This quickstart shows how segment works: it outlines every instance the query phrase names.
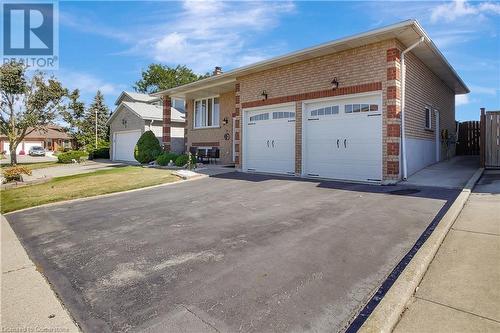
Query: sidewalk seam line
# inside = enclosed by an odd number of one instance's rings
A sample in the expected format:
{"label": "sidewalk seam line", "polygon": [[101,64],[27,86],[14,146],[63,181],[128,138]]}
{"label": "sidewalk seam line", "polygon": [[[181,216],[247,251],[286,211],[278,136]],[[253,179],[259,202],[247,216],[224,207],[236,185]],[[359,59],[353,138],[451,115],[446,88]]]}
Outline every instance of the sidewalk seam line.
{"label": "sidewalk seam line", "polygon": [[466,230],[458,228],[452,228],[452,230],[457,231],[473,233],[478,234],[484,235],[495,236],[500,237],[500,235],[498,234],[489,233],[485,232],[480,232],[476,231]]}
{"label": "sidewalk seam line", "polygon": [[2,274],[6,274],[19,271],[27,268],[36,267],[35,265],[32,265],[28,266],[24,266],[20,268],[7,271],[3,272],[2,273]]}
{"label": "sidewalk seam line", "polygon": [[500,321],[477,314],[470,312],[466,310],[461,309],[448,305],[435,301],[424,298],[423,297],[415,296],[416,299],[420,299],[420,300],[432,303],[455,310],[461,312],[465,313],[484,319],[495,322],[500,324]]}

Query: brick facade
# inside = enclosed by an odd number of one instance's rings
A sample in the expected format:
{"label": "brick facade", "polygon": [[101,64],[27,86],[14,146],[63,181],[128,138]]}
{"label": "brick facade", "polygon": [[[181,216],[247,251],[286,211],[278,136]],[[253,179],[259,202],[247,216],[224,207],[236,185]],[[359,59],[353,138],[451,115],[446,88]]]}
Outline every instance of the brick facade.
{"label": "brick facade", "polygon": [[[427,67],[411,52],[406,55],[405,61],[406,67],[406,108],[405,123],[407,137],[413,138],[434,140],[436,135],[435,130],[436,125],[435,118],[432,119],[432,130],[425,129],[425,106],[439,110],[440,122],[440,130],[446,129],[451,134],[455,133],[455,93]],[[446,152],[443,145],[441,153],[441,158],[446,157]],[[454,153],[454,147],[450,147],[452,156]]]}
{"label": "brick facade", "polygon": [[171,150],[171,100],[169,96],[164,96],[163,99],[163,134],[162,139],[163,137],[164,150],[169,151]]}
{"label": "brick facade", "polygon": [[384,177],[385,180],[396,180],[400,178],[400,152],[401,130],[401,50],[397,41],[394,41],[394,46],[386,50],[386,89],[385,102],[386,106],[385,110],[383,143],[384,155],[383,161]]}
{"label": "brick facade", "polygon": [[[185,114],[186,124],[185,130],[186,136],[186,151],[189,151],[189,148],[193,146],[198,147],[219,147],[220,157],[219,163],[226,164],[232,163],[233,158],[232,153],[232,144],[233,140],[232,136],[233,120],[233,113],[235,109],[235,93],[232,91],[220,95],[219,100],[220,112],[219,127],[213,128],[194,128],[194,100],[190,99],[186,100],[186,116]],[[227,124],[224,124],[224,119],[227,119]]]}
{"label": "brick facade", "polygon": [[[221,121],[227,115],[230,119],[229,133],[232,134],[232,125],[235,129],[234,138],[226,142],[221,141],[224,130],[212,129],[193,129],[192,118],[193,100],[187,100],[186,131],[187,145],[219,142],[224,149],[231,150],[233,139],[235,144],[234,159],[238,168],[242,167],[243,146],[241,141],[243,134],[242,122],[243,109],[248,108],[294,102],[296,114],[295,172],[300,176],[302,161],[302,102],[306,100],[375,91],[380,91],[382,95],[382,125],[383,177],[384,181],[392,181],[400,179],[401,123],[401,50],[405,48],[396,38],[367,45],[242,76],[237,78],[233,91],[221,95]],[[407,99],[406,122],[408,136],[430,137],[433,133],[422,131],[422,96],[427,103],[440,109],[442,127],[451,130],[454,124],[454,93],[418,59],[411,52],[407,54]],[[331,81],[334,76],[339,82],[339,88],[334,91],[331,86]],[[268,98],[262,99],[262,93],[265,89]],[[235,118],[234,125],[231,118]],[[231,161],[225,158],[224,162]]]}
{"label": "brick facade", "polygon": [[[296,173],[300,175],[302,160],[301,152],[302,124],[302,101],[312,99],[373,91],[382,91],[383,128],[383,174],[384,180],[394,180],[399,178],[399,170],[395,172],[395,165],[399,166],[399,154],[394,154],[395,143],[399,147],[400,139],[397,125],[400,126],[400,74],[398,74],[400,67],[400,44],[395,40],[388,40],[376,43],[304,61],[263,71],[238,78],[240,89],[241,108],[245,108],[291,102],[296,102]],[[340,84],[338,89],[333,90],[331,86],[332,77],[336,77]],[[268,94],[267,100],[262,100],[261,94],[264,89]],[[387,137],[389,123],[391,130],[391,137]]]}

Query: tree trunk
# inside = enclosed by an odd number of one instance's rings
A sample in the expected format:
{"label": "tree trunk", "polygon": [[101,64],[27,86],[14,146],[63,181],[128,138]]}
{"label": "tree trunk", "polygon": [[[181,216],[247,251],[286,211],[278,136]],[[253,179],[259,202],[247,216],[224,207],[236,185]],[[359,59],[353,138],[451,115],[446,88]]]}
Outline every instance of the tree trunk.
{"label": "tree trunk", "polygon": [[16,165],[17,163],[17,158],[16,151],[17,147],[13,147],[15,148],[10,148],[10,159],[11,163],[10,164],[12,165]]}

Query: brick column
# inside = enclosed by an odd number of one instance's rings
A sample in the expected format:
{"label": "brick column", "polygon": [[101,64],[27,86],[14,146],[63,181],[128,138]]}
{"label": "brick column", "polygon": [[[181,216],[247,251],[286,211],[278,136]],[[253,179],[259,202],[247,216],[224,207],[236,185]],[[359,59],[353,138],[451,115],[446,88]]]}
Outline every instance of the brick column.
{"label": "brick column", "polygon": [[233,139],[235,144],[234,161],[235,159],[236,168],[242,168],[241,153],[241,123],[242,119],[241,112],[240,89],[240,83],[235,83],[235,109],[232,115],[236,122],[232,125],[235,127],[235,136]]}
{"label": "brick column", "polygon": [[383,149],[385,153],[384,156],[384,180],[398,180],[400,177],[400,149],[401,127],[401,79],[400,75],[401,71],[400,52],[399,48],[392,48],[387,50],[387,59],[386,98],[385,130],[384,145]]}
{"label": "brick column", "polygon": [[295,173],[300,176],[302,171],[302,101],[298,101],[295,105],[295,162]]}
{"label": "brick column", "polygon": [[164,150],[166,151],[170,151],[171,149],[171,100],[169,96],[164,96],[163,99],[163,138]]}

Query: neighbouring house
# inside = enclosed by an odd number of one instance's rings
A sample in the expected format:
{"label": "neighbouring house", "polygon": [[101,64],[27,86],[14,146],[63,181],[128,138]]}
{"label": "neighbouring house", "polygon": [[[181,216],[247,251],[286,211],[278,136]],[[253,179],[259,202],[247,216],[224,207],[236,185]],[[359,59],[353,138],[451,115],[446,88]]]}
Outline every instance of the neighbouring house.
{"label": "neighbouring house", "polygon": [[[30,132],[16,148],[16,154],[28,154],[29,149],[34,146],[39,146],[44,147],[46,151],[55,151],[63,149],[71,149],[76,146],[74,139],[60,126],[52,124]],[[5,135],[0,135],[0,151],[10,154],[9,143]]]}
{"label": "neighbouring house", "polygon": [[[161,144],[163,130],[164,120],[162,108],[162,101],[160,98],[138,93],[130,92],[122,92],[115,103],[116,108],[107,123],[110,127],[110,136],[111,140],[110,151],[110,156],[112,160],[130,161],[135,161],[134,154],[135,145],[142,134],[146,131],[151,130],[157,137]],[[172,150],[179,153],[184,151],[184,100],[175,98],[169,119],[169,125],[172,128],[170,141]]]}
{"label": "neighbouring house", "polygon": [[[163,99],[164,120],[172,117],[172,99],[186,100],[186,150],[219,148],[220,164],[235,163],[237,169],[247,172],[261,172],[378,183],[392,183],[404,178],[429,165],[454,154],[455,116],[455,95],[469,93],[468,88],[416,20],[409,20],[400,23],[326,43],[222,73],[218,71],[209,78],[152,94]],[[163,141],[166,146],[172,145],[172,130],[167,124],[163,129]]]}

